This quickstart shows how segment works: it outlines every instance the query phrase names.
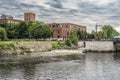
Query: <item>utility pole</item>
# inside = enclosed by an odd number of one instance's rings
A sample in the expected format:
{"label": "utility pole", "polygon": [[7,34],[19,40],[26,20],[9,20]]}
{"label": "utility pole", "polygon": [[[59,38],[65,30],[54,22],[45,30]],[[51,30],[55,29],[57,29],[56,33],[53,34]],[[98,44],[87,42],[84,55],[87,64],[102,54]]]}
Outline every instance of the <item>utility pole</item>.
{"label": "utility pole", "polygon": [[97,22],[95,26],[96,34],[96,39],[98,39],[98,31],[97,30],[99,29],[97,28],[103,25],[99,25]]}

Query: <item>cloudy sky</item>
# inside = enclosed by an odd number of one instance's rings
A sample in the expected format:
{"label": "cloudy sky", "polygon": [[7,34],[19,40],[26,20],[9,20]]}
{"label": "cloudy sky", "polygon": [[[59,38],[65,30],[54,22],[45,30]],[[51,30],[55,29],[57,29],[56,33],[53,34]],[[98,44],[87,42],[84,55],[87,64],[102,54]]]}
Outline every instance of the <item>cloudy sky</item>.
{"label": "cloudy sky", "polygon": [[33,12],[37,14],[37,20],[42,21],[46,23],[55,22],[69,22],[78,24],[87,26],[88,31],[90,32],[90,31],[95,29],[95,24],[97,23],[101,25],[108,24],[113,25],[116,30],[120,32],[120,0],[0,0],[0,14],[6,13],[5,14],[11,15],[15,18],[18,19],[22,19],[23,21],[23,13],[26,12]]}

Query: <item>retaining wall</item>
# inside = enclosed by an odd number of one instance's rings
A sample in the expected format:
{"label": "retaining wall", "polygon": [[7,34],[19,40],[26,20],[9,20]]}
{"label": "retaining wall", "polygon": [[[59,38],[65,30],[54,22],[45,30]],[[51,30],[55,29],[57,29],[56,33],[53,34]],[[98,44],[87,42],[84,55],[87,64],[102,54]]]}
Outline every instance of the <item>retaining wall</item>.
{"label": "retaining wall", "polygon": [[[114,51],[114,48],[113,41],[85,41],[86,45],[85,49],[93,51]],[[79,44],[80,47],[84,46],[83,45],[83,41],[80,41]]]}

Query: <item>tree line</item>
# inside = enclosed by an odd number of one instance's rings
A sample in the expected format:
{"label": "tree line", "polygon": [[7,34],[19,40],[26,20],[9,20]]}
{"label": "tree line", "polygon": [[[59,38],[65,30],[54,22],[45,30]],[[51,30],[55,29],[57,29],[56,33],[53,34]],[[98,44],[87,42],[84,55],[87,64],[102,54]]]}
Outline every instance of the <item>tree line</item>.
{"label": "tree line", "polygon": [[113,39],[115,37],[113,36],[118,36],[120,34],[112,27],[114,26],[108,25],[104,25],[101,30],[96,32],[96,31],[93,30],[91,34],[93,35],[95,39],[102,39],[106,40],[109,39]]}
{"label": "tree line", "polygon": [[[21,23],[0,23],[0,38],[1,40],[14,39],[44,39],[44,40],[51,37],[53,34],[53,32],[48,25],[43,23],[37,22],[27,22],[29,23],[23,22],[19,22]],[[93,30],[91,33],[87,33],[86,31],[79,31],[75,30],[71,31],[70,39],[73,44],[77,44],[78,40],[94,39],[103,39],[108,40],[106,39],[111,39],[115,36],[119,35],[119,33],[112,27],[114,26],[108,25],[104,25],[101,30],[96,32],[96,31]],[[76,40],[76,42],[75,41],[73,40]]]}
{"label": "tree line", "polygon": [[78,31],[77,35],[78,34],[79,41],[80,40],[93,39],[102,40],[100,39],[108,40],[109,38],[109,40],[114,38],[114,36],[118,36],[119,34],[114,28],[113,26],[109,25],[104,25],[101,30],[97,31],[94,30],[93,29],[91,33],[87,33],[86,31]]}
{"label": "tree line", "polygon": [[14,39],[43,39],[50,38],[53,34],[52,30],[51,30],[47,24],[45,24],[37,22],[27,22],[29,23],[24,22],[20,22],[20,23],[15,24],[17,23],[0,23],[0,38],[1,40]]}

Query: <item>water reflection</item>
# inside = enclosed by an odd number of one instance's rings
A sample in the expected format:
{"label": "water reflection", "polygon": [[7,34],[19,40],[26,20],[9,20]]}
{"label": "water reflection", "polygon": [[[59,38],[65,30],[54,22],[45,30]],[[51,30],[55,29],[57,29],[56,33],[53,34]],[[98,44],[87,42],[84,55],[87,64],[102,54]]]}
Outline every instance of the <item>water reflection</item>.
{"label": "water reflection", "polygon": [[[20,80],[119,80],[120,78],[120,59],[120,54],[118,53],[87,53],[83,58],[79,58],[76,55],[77,59],[74,55],[74,58],[72,58],[76,60],[71,60],[68,59],[68,55],[66,60],[70,60],[69,61],[62,60],[63,61],[58,62],[42,63],[33,63],[34,60],[40,61],[38,56],[36,60],[35,58],[33,61],[33,58],[29,57],[29,59],[27,56],[27,59],[23,59],[23,61],[27,61],[26,60],[28,61],[21,64],[9,67],[1,68],[0,69],[0,80],[4,79],[13,80],[17,79]],[[61,60],[60,55],[58,58]]]}

